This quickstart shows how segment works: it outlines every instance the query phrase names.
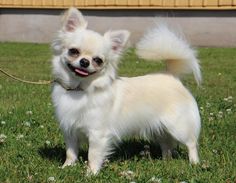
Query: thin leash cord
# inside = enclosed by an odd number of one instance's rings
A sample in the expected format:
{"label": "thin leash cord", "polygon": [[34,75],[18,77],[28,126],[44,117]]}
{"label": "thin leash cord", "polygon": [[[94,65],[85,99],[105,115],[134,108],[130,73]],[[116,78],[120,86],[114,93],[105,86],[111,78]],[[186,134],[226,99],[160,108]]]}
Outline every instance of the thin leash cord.
{"label": "thin leash cord", "polygon": [[30,81],[19,78],[12,75],[5,71],[1,68],[0,67],[0,72],[9,77],[10,78],[23,83],[38,85],[48,85],[54,82],[54,80],[44,81],[36,81],[38,82],[34,81]]}

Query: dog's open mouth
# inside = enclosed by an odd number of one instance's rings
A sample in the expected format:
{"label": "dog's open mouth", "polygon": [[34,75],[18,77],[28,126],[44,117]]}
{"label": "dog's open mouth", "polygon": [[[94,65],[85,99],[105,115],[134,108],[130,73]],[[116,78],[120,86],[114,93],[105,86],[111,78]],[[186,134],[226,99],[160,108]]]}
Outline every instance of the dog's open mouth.
{"label": "dog's open mouth", "polygon": [[77,75],[82,77],[86,77],[90,75],[95,73],[95,71],[90,73],[90,72],[84,69],[75,67],[68,63],[67,65],[69,69]]}

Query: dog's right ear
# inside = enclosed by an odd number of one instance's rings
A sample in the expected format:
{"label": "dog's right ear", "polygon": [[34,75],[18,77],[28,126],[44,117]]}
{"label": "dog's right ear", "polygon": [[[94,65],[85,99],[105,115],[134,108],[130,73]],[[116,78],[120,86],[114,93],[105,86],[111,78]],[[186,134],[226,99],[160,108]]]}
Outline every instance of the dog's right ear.
{"label": "dog's right ear", "polygon": [[87,26],[87,22],[84,18],[81,12],[75,8],[71,7],[73,8],[71,8],[64,14],[63,23],[63,30],[69,32],[74,32],[76,29],[81,28],[85,29]]}

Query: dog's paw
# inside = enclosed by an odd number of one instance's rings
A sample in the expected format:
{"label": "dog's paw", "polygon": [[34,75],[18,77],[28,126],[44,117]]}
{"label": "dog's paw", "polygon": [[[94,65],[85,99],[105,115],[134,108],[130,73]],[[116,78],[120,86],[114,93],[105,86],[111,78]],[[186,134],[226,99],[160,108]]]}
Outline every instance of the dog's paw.
{"label": "dog's paw", "polygon": [[68,166],[75,166],[76,164],[76,160],[66,159],[66,160],[62,166],[61,168],[63,169]]}
{"label": "dog's paw", "polygon": [[98,171],[92,170],[91,168],[87,168],[86,176],[88,177],[95,176],[98,174]]}

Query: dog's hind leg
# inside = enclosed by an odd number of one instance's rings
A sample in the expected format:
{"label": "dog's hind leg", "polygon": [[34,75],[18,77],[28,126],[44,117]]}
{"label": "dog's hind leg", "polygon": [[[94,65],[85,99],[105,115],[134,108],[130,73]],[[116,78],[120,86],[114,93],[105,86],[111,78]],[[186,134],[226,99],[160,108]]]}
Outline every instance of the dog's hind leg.
{"label": "dog's hind leg", "polygon": [[[174,139],[175,139],[184,145],[187,146],[188,150],[189,159],[190,163],[195,164],[197,164],[199,161],[197,145],[197,140],[198,136],[195,132],[194,134],[194,130],[191,130],[189,126],[189,130],[187,126],[182,126],[182,128],[178,127],[176,128],[172,128],[169,132]],[[193,126],[192,128],[194,128]]]}
{"label": "dog's hind leg", "polygon": [[166,160],[167,159],[171,159],[172,158],[172,154],[173,148],[170,144],[164,143],[160,143],[162,154],[162,158]]}
{"label": "dog's hind leg", "polygon": [[162,158],[165,159],[170,159],[172,158],[172,154],[175,147],[176,147],[176,143],[174,139],[169,135],[165,134],[167,135],[161,136],[163,137],[158,137],[158,141],[160,145],[162,153]]}
{"label": "dog's hind leg", "polygon": [[194,164],[198,164],[199,162],[198,152],[197,147],[197,143],[195,142],[188,142],[186,145],[188,149],[188,151],[189,159],[190,163]]}

